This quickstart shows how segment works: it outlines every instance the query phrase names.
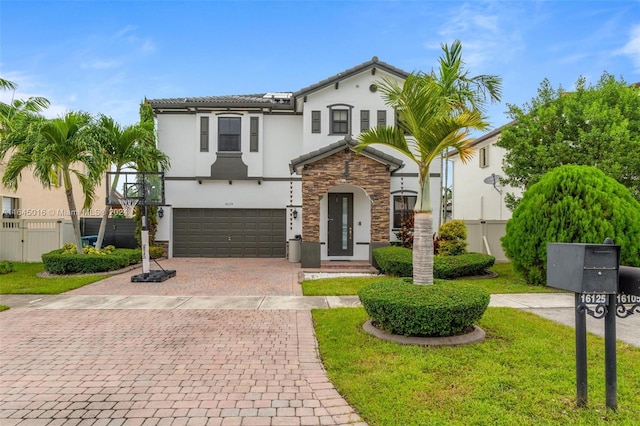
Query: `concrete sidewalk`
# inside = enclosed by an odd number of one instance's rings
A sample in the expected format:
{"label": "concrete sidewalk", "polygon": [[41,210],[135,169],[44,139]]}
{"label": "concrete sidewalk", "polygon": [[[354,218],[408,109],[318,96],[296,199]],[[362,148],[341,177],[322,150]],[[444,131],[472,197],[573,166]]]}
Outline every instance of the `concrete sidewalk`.
{"label": "concrete sidewalk", "polygon": [[[195,310],[200,309],[209,310],[213,309],[226,310],[306,310],[318,308],[333,308],[361,306],[357,296],[200,296],[80,295],[63,294],[54,296],[42,295],[0,295],[0,303],[16,308],[45,309],[90,309],[113,310],[130,309]],[[528,293],[524,294],[499,294],[491,296],[490,307],[509,307],[528,311],[571,327],[575,324],[574,295],[565,293]],[[640,315],[632,315],[626,318],[618,318],[616,322],[617,339],[640,348]],[[604,321],[587,316],[588,331],[604,337]]]}

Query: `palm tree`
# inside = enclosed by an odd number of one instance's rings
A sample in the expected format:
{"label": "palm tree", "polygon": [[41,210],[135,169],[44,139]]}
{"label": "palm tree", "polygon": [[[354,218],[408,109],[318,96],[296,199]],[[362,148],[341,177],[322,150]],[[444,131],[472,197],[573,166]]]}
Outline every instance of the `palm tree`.
{"label": "palm tree", "polygon": [[[0,102],[0,132],[4,134],[8,133],[14,126],[21,117],[34,115],[47,108],[50,104],[49,100],[43,97],[31,97],[26,100],[16,99],[12,98],[11,102],[7,104]],[[10,90],[14,92],[19,85],[6,79],[0,78],[0,90]]]}
{"label": "palm tree", "polygon": [[[154,141],[153,122],[144,122],[123,128],[110,117],[102,116],[100,122],[100,126],[103,130],[103,148],[114,173],[110,188],[109,199],[114,200],[120,175],[123,170],[131,167],[141,171],[147,171],[166,170],[169,166],[169,159],[163,152],[156,148]],[[103,214],[95,247],[99,250],[102,245],[107,222],[111,208],[107,205]]]}
{"label": "palm tree", "polygon": [[385,79],[377,84],[387,105],[396,109],[398,125],[372,128],[360,134],[356,149],[360,151],[372,144],[383,144],[399,151],[417,164],[419,187],[414,213],[413,277],[415,284],[433,284],[433,209],[431,201],[429,170],[431,163],[446,150],[452,149],[458,152],[463,163],[472,157],[470,130],[485,130],[488,126],[479,107],[483,102],[484,93],[488,93],[492,100],[498,100],[500,95],[500,78],[493,76],[482,76],[469,78],[463,68],[460,44],[456,40],[450,49],[443,44],[444,55],[440,60],[439,72],[410,74],[402,85],[392,80]]}
{"label": "palm tree", "polygon": [[83,208],[90,208],[93,202],[95,189],[105,169],[105,163],[94,121],[89,114],[80,112],[69,112],[63,117],[52,119],[45,119],[41,117],[35,117],[9,132],[2,142],[0,149],[0,154],[3,158],[9,151],[14,150],[7,164],[2,181],[5,186],[16,189],[22,172],[26,169],[31,169],[35,177],[47,188],[54,186],[62,186],[65,192],[74,231],[78,254],[82,253],[81,235],[77,208],[73,193],[72,174],[79,180],[85,200]]}

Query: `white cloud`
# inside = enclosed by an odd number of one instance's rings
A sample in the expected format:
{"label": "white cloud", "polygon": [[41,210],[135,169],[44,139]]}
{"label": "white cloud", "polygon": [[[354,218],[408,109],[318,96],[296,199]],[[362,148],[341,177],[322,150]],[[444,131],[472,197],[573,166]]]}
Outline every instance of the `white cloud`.
{"label": "white cloud", "polygon": [[[518,25],[520,14],[516,4],[487,2],[463,3],[460,7],[451,9],[448,18],[444,20],[438,33],[441,37],[449,43],[456,39],[462,40],[463,49],[463,59],[470,68],[477,68],[487,63],[506,62],[517,52],[523,49],[522,37]],[[429,48],[435,47],[435,43],[430,42],[425,45]]]}
{"label": "white cloud", "polygon": [[630,38],[626,45],[617,51],[616,53],[625,55],[629,56],[633,63],[636,69],[636,72],[640,72],[640,25],[636,25],[636,26],[632,28],[630,34]]}

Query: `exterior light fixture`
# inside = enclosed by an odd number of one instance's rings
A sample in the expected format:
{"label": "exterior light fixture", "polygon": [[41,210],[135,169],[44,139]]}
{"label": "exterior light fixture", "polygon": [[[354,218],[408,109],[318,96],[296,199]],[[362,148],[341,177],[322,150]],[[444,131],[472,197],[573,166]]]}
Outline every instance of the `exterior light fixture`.
{"label": "exterior light fixture", "polygon": [[157,213],[159,218],[163,218],[164,214],[164,211],[162,207],[159,208]]}
{"label": "exterior light fixture", "polygon": [[297,209],[294,209],[292,213],[293,218],[296,219],[297,219],[298,215]]}

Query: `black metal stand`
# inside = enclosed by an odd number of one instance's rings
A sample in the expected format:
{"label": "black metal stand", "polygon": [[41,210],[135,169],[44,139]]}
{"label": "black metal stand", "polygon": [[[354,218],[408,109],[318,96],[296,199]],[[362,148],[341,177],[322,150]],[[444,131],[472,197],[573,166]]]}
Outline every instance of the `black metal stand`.
{"label": "black metal stand", "polygon": [[575,329],[576,351],[576,380],[577,402],[578,407],[586,406],[588,399],[587,376],[587,344],[586,321],[586,306],[582,304],[581,294],[575,292]]}
{"label": "black metal stand", "polygon": [[606,403],[607,407],[613,410],[617,410],[617,367],[616,344],[616,295],[607,295],[608,301],[607,312],[605,318],[605,372],[606,394]]}
{"label": "black metal stand", "polygon": [[605,373],[606,403],[607,407],[613,410],[617,410],[617,367],[616,344],[616,315],[617,303],[615,294],[606,294],[606,302],[596,304],[595,309],[591,309],[583,299],[583,294],[575,292],[575,303],[576,307],[575,318],[576,350],[576,380],[577,402],[578,407],[586,406],[588,401],[587,374],[587,347],[586,314],[597,319],[604,318],[605,324]]}

